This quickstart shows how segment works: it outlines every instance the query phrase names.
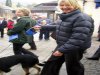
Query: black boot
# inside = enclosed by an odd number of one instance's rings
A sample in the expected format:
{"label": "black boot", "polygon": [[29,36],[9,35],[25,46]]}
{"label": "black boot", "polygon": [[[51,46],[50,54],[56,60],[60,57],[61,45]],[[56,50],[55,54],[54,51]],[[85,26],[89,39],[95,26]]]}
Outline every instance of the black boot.
{"label": "black boot", "polygon": [[100,47],[99,47],[93,56],[86,59],[93,60],[99,60],[100,54]]}

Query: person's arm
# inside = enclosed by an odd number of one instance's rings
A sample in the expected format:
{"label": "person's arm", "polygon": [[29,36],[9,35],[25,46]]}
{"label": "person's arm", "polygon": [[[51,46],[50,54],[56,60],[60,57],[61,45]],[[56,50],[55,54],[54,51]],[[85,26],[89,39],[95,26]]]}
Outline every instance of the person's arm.
{"label": "person's arm", "polygon": [[58,25],[50,25],[38,26],[39,25],[31,27],[34,29],[32,30],[38,30],[42,29],[42,30],[55,31],[56,30],[56,26]]}
{"label": "person's arm", "polygon": [[56,26],[58,25],[43,25],[45,26],[41,26],[42,31],[43,30],[54,31],[56,30]]}

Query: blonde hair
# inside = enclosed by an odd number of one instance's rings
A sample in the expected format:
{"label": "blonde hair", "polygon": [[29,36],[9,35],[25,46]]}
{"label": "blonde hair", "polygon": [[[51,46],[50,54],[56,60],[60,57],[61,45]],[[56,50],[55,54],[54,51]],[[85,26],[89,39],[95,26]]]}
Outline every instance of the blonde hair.
{"label": "blonde hair", "polygon": [[17,11],[19,11],[23,13],[25,17],[26,16],[29,16],[30,14],[31,13],[29,9],[25,8],[18,8]]}
{"label": "blonde hair", "polygon": [[63,2],[68,3],[76,9],[82,10],[82,9],[77,0],[62,0],[58,0],[58,7],[59,5],[62,1],[65,1]]}

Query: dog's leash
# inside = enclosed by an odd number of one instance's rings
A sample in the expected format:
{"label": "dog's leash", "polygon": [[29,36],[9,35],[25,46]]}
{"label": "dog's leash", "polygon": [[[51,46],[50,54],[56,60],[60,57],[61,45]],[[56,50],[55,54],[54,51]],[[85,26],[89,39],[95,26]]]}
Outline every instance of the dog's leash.
{"label": "dog's leash", "polygon": [[6,49],[10,47],[10,45],[11,45],[13,44],[9,44],[8,46],[1,50],[0,49],[0,53],[1,53],[6,50]]}

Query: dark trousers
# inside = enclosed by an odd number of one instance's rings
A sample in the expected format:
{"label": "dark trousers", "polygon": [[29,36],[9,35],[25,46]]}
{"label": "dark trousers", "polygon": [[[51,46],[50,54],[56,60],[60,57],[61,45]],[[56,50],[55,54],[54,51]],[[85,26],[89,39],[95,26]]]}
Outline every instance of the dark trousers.
{"label": "dark trousers", "polygon": [[40,29],[39,39],[42,40],[43,39],[43,35],[44,35],[44,39],[47,40],[49,39],[49,31],[41,30]]}
{"label": "dark trousers", "polygon": [[24,54],[22,53],[26,50],[23,48],[22,48],[24,44],[17,43],[13,43],[13,50],[15,55],[22,54]]}
{"label": "dark trousers", "polygon": [[50,31],[46,31],[46,38],[44,39],[49,40],[49,37]]}
{"label": "dark trousers", "polygon": [[33,49],[37,49],[34,39],[34,36],[33,38],[29,44],[32,50]]}
{"label": "dark trousers", "polygon": [[0,29],[1,34],[1,38],[5,37],[4,36],[4,29]]}
{"label": "dark trousers", "polygon": [[[15,55],[22,55],[27,54],[31,55],[35,58],[37,58],[38,61],[37,55],[36,55],[33,53],[21,47],[25,44],[15,43],[13,43],[13,50]],[[25,66],[25,63],[22,63],[22,67],[25,68],[26,64]],[[34,59],[34,60],[35,60],[36,59]]]}
{"label": "dark trousers", "polygon": [[31,44],[30,42],[29,44],[31,48],[32,49],[36,49],[36,46],[34,40]]}
{"label": "dark trousers", "polygon": [[64,62],[66,63],[66,67],[67,71],[66,69],[68,75],[84,75],[84,67],[81,63],[80,60],[81,60],[83,56],[83,52],[80,51],[82,50],[78,51],[75,51],[65,54],[64,55],[60,57],[56,57],[52,55],[45,65],[44,66],[42,70],[41,75],[59,75],[59,71],[61,67]]}

